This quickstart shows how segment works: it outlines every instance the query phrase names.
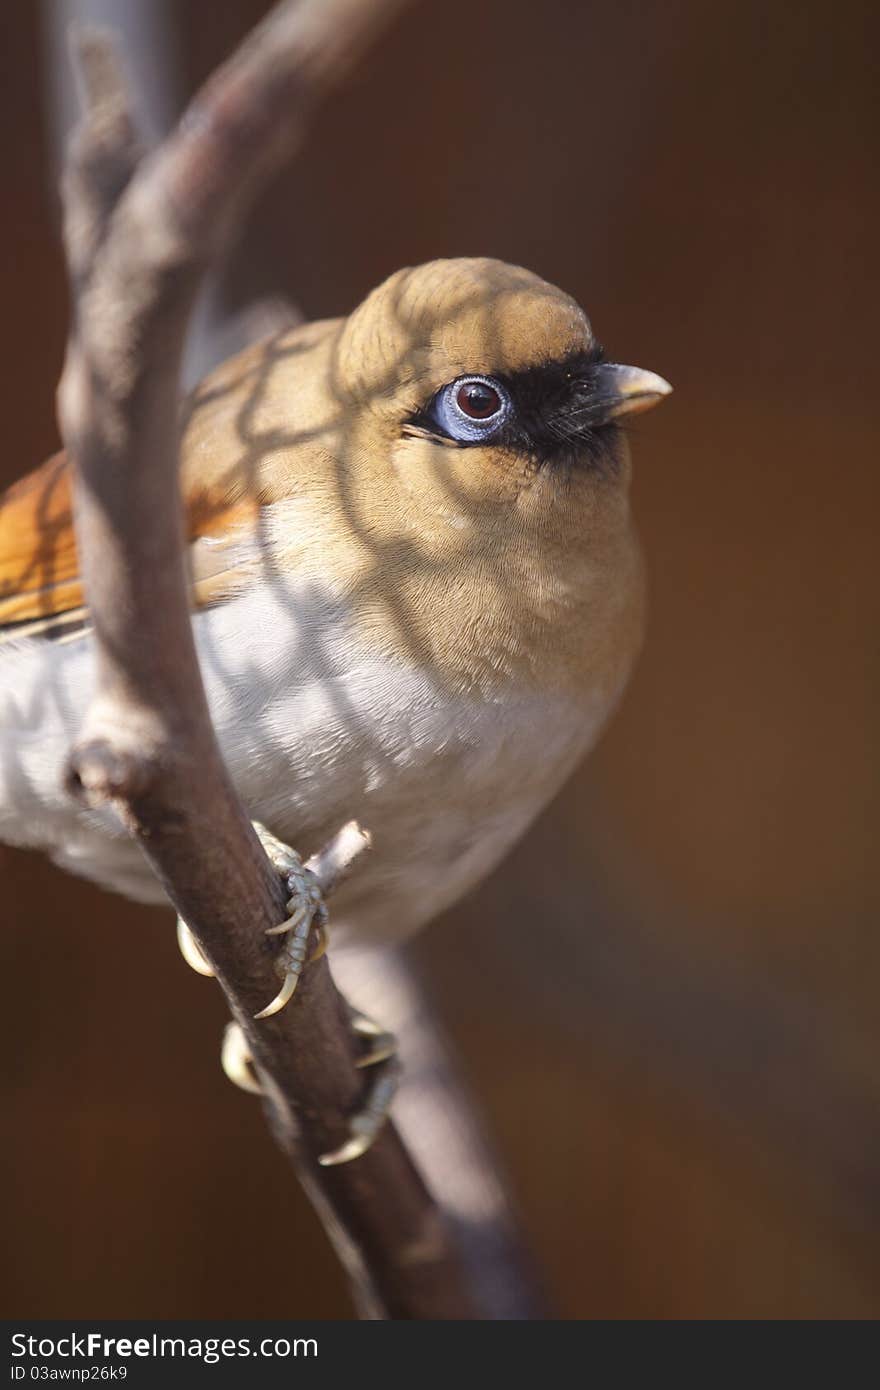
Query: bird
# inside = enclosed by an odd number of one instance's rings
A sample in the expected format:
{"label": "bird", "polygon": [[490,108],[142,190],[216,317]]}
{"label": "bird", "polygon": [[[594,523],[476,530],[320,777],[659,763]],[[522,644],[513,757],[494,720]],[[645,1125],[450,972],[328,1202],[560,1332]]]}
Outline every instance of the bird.
{"label": "bird", "polygon": [[[400,270],[374,289],[348,317],[297,325],[250,346],[214,370],[182,403],[180,461],[196,645],[212,717],[226,765],[251,818],[305,859],[353,816],[370,832],[372,847],[333,898],[333,950],[405,939],[475,886],[509,851],[596,741],[623,693],[641,644],[644,618],[644,569],[630,505],[631,460],[623,421],[666,398],[672,387],[656,373],[610,361],[575,299],[528,270],[489,258],[455,258]],[[70,461],[62,451],[0,496],[0,842],[44,850],[58,865],[139,901],[164,902],[164,892],[113,807],[90,808],[66,794],[64,762],[94,690],[94,651],[72,524]]]}

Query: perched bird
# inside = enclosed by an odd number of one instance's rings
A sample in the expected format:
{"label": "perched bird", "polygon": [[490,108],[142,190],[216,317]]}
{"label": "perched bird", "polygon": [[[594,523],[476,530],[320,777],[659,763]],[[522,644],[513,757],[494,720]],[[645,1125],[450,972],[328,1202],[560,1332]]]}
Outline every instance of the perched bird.
{"label": "perched bird", "polygon": [[[573,299],[525,270],[488,259],[458,259],[399,271],[345,319],[301,325],[244,351],[209,376],[183,407],[181,484],[188,529],[196,640],[214,723],[231,776],[251,816],[306,855],[353,816],[371,831],[373,848],[333,900],[334,945],[409,934],[477,883],[516,841],[596,739],[622,692],[640,644],[643,577],[629,503],[630,461],[620,417],[656,404],[672,388],[654,373],[609,362]],[[60,865],[135,898],[160,902],[163,891],[112,809],[89,810],[62,789],[62,766],[93,689],[93,654],[72,529],[69,466],[60,454],[0,497],[0,840],[43,849]]]}

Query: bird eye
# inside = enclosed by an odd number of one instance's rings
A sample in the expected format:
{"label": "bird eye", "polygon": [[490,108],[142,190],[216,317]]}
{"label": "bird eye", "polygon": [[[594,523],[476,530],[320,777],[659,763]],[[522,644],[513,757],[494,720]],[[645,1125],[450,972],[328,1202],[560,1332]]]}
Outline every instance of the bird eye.
{"label": "bird eye", "polygon": [[466,382],[459,387],[455,396],[455,403],[458,409],[471,418],[483,421],[489,419],[501,410],[502,404],[499,394],[495,388],[480,380]]}
{"label": "bird eye", "polygon": [[446,434],[459,442],[477,442],[488,438],[502,425],[510,413],[511,403],[506,389],[497,381],[487,377],[473,375],[459,378],[443,388],[435,399],[433,407],[434,418]]}

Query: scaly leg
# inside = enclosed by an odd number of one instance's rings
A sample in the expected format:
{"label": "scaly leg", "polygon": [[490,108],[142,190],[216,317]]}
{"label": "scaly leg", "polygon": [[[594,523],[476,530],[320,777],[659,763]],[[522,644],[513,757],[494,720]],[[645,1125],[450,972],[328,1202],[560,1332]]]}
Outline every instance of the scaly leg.
{"label": "scaly leg", "polygon": [[288,918],[282,924],[266,929],[267,936],[284,935],[286,939],[277,959],[276,969],[282,980],[281,989],[271,1002],[254,1017],[259,1020],[272,1016],[285,1007],[295,991],[302,971],[308,959],[308,948],[312,925],[316,926],[319,933],[319,943],[311,959],[319,959],[326,949],[327,911],[317,877],[305,866],[298,854],[280,841],[259,823],[253,822],[254,828],[271,862],[285,880],[289,897],[287,903]]}

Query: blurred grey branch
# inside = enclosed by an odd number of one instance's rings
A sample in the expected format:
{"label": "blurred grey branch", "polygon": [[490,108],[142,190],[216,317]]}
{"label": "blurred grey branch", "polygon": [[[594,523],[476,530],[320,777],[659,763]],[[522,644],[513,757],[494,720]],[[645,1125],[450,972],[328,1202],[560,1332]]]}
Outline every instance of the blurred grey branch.
{"label": "blurred grey branch", "polygon": [[[181,44],[181,17],[171,0],[42,0],[44,48],[47,77],[47,114],[51,137],[53,181],[60,177],[70,134],[78,120],[80,106],[75,73],[70,61],[69,38],[72,27],[110,28],[130,81],[140,123],[150,144],[168,135],[186,101]],[[231,302],[230,272],[234,269],[242,243],[237,234],[213,263],[200,288],[188,328],[181,372],[182,387],[190,389],[218,364],[253,341],[302,320],[299,308],[275,292],[236,308]]]}
{"label": "blurred grey branch", "polygon": [[[211,725],[192,637],[177,478],[177,411],[181,355],[197,288],[237,226],[254,193],[299,142],[315,99],[345,71],[402,0],[309,0],[279,5],[196,97],[177,128],[158,150],[144,158],[114,49],[107,37],[86,31],[76,40],[86,114],[71,147],[65,174],[65,239],[72,288],[73,320],[59,398],[61,428],[75,468],[77,537],[97,645],[97,692],[70,762],[69,785],[90,803],[111,802],[121,812],[217,975],[263,1085],[271,1127],[309,1193],[352,1279],[362,1315],[429,1319],[480,1316],[462,1259],[396,1131],[388,1124],[371,1151],[351,1166],[320,1168],[316,1155],[339,1144],[361,1091],[345,1009],[324,959],[307,970],[294,1007],[256,1026],[252,1017],[274,990],[273,952],[263,931],[283,918],[283,892],[227,776]],[[492,1285],[492,1270],[476,1271],[484,1288]]]}

